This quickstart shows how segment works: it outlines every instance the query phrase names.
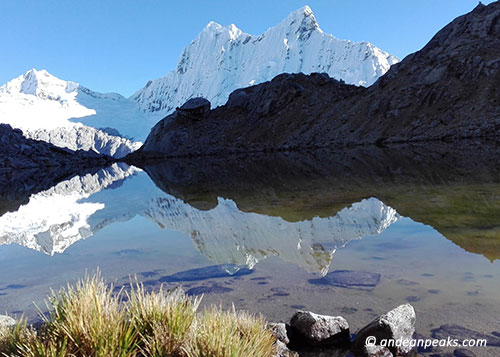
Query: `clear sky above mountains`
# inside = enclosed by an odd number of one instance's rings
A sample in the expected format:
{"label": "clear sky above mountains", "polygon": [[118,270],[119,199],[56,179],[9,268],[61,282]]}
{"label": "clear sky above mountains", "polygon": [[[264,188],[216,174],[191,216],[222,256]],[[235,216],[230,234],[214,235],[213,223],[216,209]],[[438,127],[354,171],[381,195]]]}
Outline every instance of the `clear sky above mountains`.
{"label": "clear sky above mountains", "polygon": [[[226,25],[233,23],[245,32],[258,34],[279,23],[292,11],[305,5],[311,6],[321,28],[339,38],[355,41],[368,41],[388,52],[401,58],[425,45],[435,33],[454,18],[473,9],[479,3],[474,0],[422,0],[418,1],[394,0],[293,0],[279,1],[269,0],[197,1],[145,0],[76,0],[68,1],[9,0],[0,2],[0,85],[32,68],[45,69],[60,78],[75,81],[100,92],[118,92],[127,96],[144,86],[147,80],[159,77],[174,69],[181,51],[210,20]],[[487,4],[493,1],[482,1]]]}

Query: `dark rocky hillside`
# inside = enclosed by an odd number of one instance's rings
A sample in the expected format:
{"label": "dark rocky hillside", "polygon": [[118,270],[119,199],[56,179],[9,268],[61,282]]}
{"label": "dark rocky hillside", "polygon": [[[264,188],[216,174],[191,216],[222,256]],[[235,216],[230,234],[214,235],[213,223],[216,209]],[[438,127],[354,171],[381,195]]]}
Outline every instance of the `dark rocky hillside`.
{"label": "dark rocky hillside", "polygon": [[434,140],[454,140],[464,138],[497,137],[500,126],[500,4],[496,2],[487,6],[480,4],[471,12],[456,19],[436,34],[423,49],[407,57],[369,88],[356,87],[334,80],[323,74],[283,74],[266,83],[232,92],[227,104],[205,113],[201,111],[196,116],[177,112],[165,118],[154,127],[143,147],[128,159],[134,161],[152,157],[216,154],[241,152],[286,150],[325,147],[334,147]]}

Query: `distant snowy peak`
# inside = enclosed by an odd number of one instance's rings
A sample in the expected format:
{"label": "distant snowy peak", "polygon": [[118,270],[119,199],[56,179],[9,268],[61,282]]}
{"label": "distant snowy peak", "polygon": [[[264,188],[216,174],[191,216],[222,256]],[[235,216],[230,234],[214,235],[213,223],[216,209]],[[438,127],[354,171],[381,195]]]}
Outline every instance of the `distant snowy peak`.
{"label": "distant snowy peak", "polygon": [[191,97],[202,96],[210,100],[214,106],[224,104],[233,90],[267,81],[281,73],[299,73],[326,72],[332,77],[357,85],[371,85],[391,67],[398,59],[367,42],[355,43],[338,39],[322,31],[311,9],[307,5],[293,12],[277,26],[270,28],[258,37],[245,33],[234,25],[224,26],[211,21],[181,53],[176,70],[169,73],[164,77],[149,81],[144,88],[135,93],[131,98],[137,102],[143,111],[168,113]]}
{"label": "distant snowy peak", "polygon": [[41,98],[58,100],[58,98],[71,97],[67,94],[75,92],[78,87],[77,83],[68,81],[64,81],[50,74],[45,70],[41,70],[31,69],[24,74],[17,77],[6,84],[0,87],[0,93],[4,94],[4,93],[12,95],[19,94],[33,95]]}
{"label": "distant snowy peak", "polygon": [[21,95],[34,96],[38,98],[58,101],[63,105],[72,102],[76,102],[76,97],[80,92],[97,99],[105,99],[119,101],[125,101],[128,99],[117,93],[99,93],[91,90],[73,81],[66,81],[58,78],[44,70],[31,69],[24,74],[19,76],[0,87],[0,97],[18,97]]}
{"label": "distant snowy peak", "polygon": [[[130,132],[126,129],[138,127],[137,123],[131,123],[131,119],[138,111],[135,103],[116,93],[99,93],[91,90],[75,82],[62,80],[52,75],[45,70],[32,69],[0,87],[0,122],[9,124],[13,127],[23,130],[24,135],[33,139],[47,141],[57,146],[69,148],[73,150],[93,150],[100,153],[117,157],[121,157],[138,148],[141,144],[122,137],[119,135],[137,136],[137,128]],[[92,122],[92,127],[82,124],[88,121]],[[144,127],[149,123],[143,122]]]}

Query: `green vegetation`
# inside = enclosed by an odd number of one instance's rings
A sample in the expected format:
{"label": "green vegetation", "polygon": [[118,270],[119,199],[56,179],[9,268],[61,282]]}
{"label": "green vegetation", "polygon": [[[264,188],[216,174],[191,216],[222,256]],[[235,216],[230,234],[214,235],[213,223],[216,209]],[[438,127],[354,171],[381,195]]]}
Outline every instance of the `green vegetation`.
{"label": "green vegetation", "polygon": [[243,312],[224,311],[220,308],[212,306],[198,313],[200,299],[186,296],[181,290],[148,292],[137,282],[129,292],[121,290],[117,293],[113,293],[113,286],[106,284],[99,274],[85,278],[76,284],[51,295],[47,303],[50,313],[38,329],[27,325],[25,320],[12,328],[4,327],[0,328],[0,355],[6,356],[41,357],[84,356],[127,357],[131,356],[228,357],[244,356],[267,357],[275,354],[275,337],[267,330],[264,318]]}

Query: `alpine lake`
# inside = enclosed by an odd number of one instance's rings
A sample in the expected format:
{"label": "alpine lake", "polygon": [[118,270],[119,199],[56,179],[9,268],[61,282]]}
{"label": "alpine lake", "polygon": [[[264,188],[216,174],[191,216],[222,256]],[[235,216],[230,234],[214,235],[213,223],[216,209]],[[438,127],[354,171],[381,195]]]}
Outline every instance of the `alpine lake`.
{"label": "alpine lake", "polygon": [[417,312],[416,328],[419,336],[439,338],[452,334],[487,336],[489,347],[474,349],[477,355],[500,356],[500,147],[473,142],[455,145],[364,147],[335,152],[318,150],[303,153],[289,152],[233,156],[225,158],[206,158],[174,159],[147,164],[140,168],[121,163],[63,180],[52,188],[31,194],[22,204],[0,212],[0,312],[19,318],[23,315],[35,322],[46,309],[45,300],[50,293],[97,271],[118,290],[137,280],[150,289],[182,287],[189,295],[203,295],[202,305],[215,304],[262,314],[270,321],[288,321],[296,309],[346,317],[353,333],[381,314],[409,301]]}

